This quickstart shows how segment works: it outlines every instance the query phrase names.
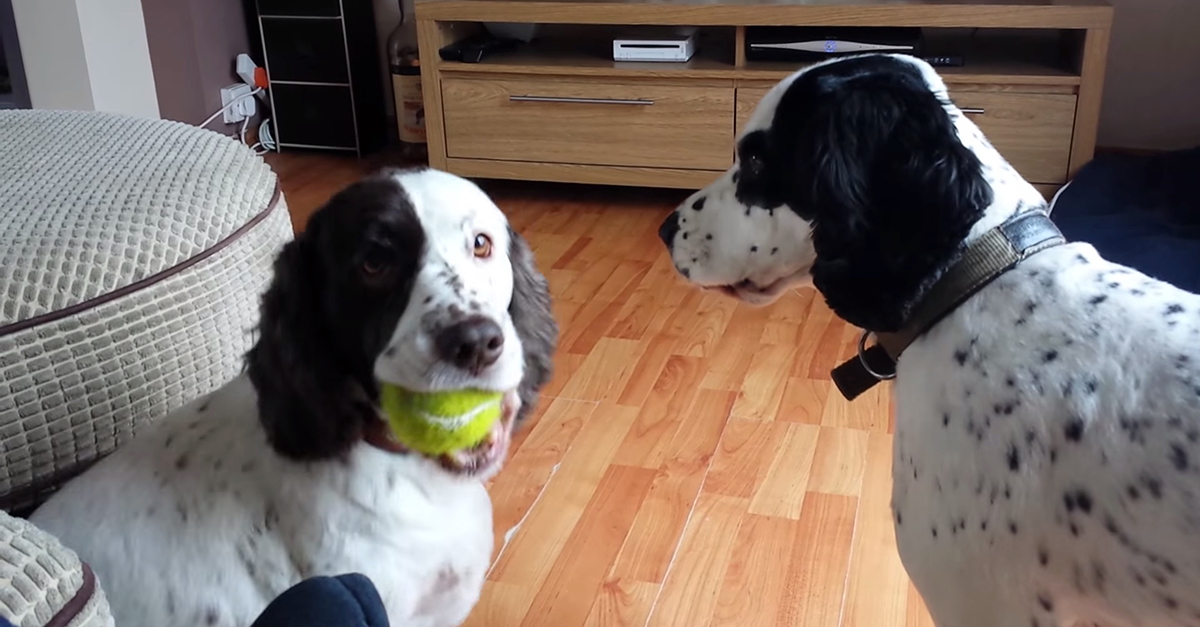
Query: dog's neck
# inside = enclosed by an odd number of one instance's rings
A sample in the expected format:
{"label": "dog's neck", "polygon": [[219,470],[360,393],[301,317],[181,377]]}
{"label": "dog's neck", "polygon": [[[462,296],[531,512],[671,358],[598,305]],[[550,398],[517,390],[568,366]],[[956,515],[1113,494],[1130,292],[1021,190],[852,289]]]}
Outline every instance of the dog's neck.
{"label": "dog's neck", "polygon": [[[1045,211],[1048,207],[1047,201],[1035,187],[1023,178],[1009,162],[995,149],[978,128],[963,114],[955,121],[961,141],[979,157],[983,165],[983,176],[992,190],[992,201],[984,210],[980,218],[975,222],[962,242],[959,252],[964,252],[968,246],[1015,215],[1027,211],[1039,209]],[[956,257],[944,260],[925,280],[907,303],[908,314],[921,303],[935,283],[959,261]]]}
{"label": "dog's neck", "polygon": [[1000,155],[976,125],[961,113],[955,122],[961,141],[979,157],[984,167],[983,174],[992,190],[993,200],[970,231],[964,244],[969,244],[990,230],[1000,225],[1014,215],[1023,211],[1048,207],[1048,202],[1036,188],[1022,177],[1011,164]]}

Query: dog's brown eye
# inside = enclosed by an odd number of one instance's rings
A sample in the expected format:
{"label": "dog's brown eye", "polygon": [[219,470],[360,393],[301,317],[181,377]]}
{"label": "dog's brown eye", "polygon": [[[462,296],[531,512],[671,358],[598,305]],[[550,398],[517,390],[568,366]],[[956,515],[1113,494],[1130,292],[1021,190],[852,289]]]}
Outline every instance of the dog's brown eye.
{"label": "dog's brown eye", "polygon": [[383,251],[376,249],[368,252],[363,258],[360,264],[361,271],[364,275],[371,276],[377,276],[383,273],[387,270],[387,259],[386,255]]}
{"label": "dog's brown eye", "polygon": [[491,240],[487,235],[480,233],[475,236],[473,247],[473,253],[476,258],[487,258],[491,256],[493,244]]}

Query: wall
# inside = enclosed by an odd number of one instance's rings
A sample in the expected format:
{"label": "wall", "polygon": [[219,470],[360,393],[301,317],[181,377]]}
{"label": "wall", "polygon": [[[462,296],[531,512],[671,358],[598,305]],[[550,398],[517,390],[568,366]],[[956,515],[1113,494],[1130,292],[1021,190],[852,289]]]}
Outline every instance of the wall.
{"label": "wall", "polygon": [[76,4],[74,0],[14,0],[12,9],[17,27],[32,105],[36,108],[90,110],[94,107],[91,85]]}
{"label": "wall", "polygon": [[[220,88],[240,81],[234,70],[236,54],[251,51],[241,0],[141,0],[144,13],[154,74],[163,118],[199,125],[221,107]],[[208,127],[222,132],[238,128],[240,124],[227,127],[218,119]]]}
{"label": "wall", "polygon": [[12,5],[32,107],[39,108],[106,111],[156,119],[159,113],[140,3],[134,0],[15,0]]}
{"label": "wall", "polygon": [[1169,150],[1200,146],[1200,87],[1200,0],[1109,0],[1116,7],[1098,139],[1099,146]]}
{"label": "wall", "polygon": [[140,0],[78,0],[77,5],[83,43],[86,53],[94,105],[97,110],[119,112],[157,118],[160,114]]}

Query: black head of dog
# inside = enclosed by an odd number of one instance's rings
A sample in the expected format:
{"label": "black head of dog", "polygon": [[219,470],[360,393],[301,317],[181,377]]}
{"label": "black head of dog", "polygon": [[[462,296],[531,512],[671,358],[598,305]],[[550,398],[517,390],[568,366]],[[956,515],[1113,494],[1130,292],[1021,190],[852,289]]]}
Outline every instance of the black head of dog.
{"label": "black head of dog", "polygon": [[690,197],[662,225],[660,233],[679,272],[695,285],[722,290],[752,304],[770,303],[788,288],[810,279],[839,317],[857,326],[877,332],[897,330],[928,287],[958,256],[966,239],[994,199],[987,173],[994,169],[1017,179],[1021,196],[1038,193],[1017,176],[972,123],[949,100],[945,85],[930,65],[914,58],[900,55],[864,55],[826,62],[801,70],[772,89],[762,100],[739,139],[735,165],[714,183]]}

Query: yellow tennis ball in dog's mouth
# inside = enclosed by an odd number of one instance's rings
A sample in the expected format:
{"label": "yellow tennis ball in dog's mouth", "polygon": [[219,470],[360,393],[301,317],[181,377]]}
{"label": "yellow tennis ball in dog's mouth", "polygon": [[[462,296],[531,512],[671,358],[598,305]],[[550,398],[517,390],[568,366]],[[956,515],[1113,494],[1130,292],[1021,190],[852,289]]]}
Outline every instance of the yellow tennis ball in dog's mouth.
{"label": "yellow tennis ball in dog's mouth", "polygon": [[475,447],[483,442],[501,415],[502,393],[477,390],[456,390],[432,392],[414,392],[391,384],[381,383],[381,406],[386,416],[392,434],[398,442],[411,449],[434,457]]}

